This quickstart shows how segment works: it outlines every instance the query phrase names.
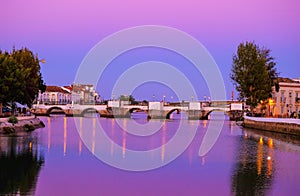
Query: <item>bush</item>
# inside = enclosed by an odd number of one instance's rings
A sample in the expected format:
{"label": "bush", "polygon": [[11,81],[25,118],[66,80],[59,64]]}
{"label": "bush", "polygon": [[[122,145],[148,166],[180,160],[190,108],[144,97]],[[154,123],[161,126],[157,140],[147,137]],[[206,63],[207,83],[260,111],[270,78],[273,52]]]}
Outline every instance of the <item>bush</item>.
{"label": "bush", "polygon": [[14,116],[10,116],[8,120],[8,122],[14,124],[18,123],[18,119]]}
{"label": "bush", "polygon": [[15,129],[11,127],[4,127],[3,130],[4,133],[7,134],[15,133]]}
{"label": "bush", "polygon": [[34,125],[30,124],[26,124],[24,125],[25,131],[29,132],[35,130],[35,129]]}

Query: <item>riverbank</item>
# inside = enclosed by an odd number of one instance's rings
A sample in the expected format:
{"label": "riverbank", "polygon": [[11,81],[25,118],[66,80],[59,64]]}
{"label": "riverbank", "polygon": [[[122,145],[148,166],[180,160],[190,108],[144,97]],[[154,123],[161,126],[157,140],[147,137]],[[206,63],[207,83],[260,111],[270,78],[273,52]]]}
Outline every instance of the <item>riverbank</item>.
{"label": "riverbank", "polygon": [[300,136],[300,119],[280,118],[271,118],[255,117],[251,117],[245,116],[244,119],[243,126],[247,128],[250,128],[262,130],[273,132],[283,133],[287,134]]}
{"label": "riverbank", "polygon": [[37,128],[41,128],[45,126],[43,122],[38,118],[37,118],[34,116],[26,116],[22,117],[17,117],[18,121],[16,124],[9,123],[8,120],[10,118],[0,118],[0,134],[16,134],[20,132],[29,132],[34,130]]}

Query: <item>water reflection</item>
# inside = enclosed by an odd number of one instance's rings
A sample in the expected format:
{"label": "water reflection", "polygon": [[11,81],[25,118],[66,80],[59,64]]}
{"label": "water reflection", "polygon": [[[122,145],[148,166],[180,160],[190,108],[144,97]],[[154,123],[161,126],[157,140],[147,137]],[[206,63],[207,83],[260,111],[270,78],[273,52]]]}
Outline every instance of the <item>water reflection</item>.
{"label": "water reflection", "polygon": [[80,139],[79,137],[79,142],[78,147],[79,145],[78,149],[79,147],[79,155],[81,155],[82,151],[82,139],[81,141],[82,133],[82,117],[80,117],[79,123],[80,121],[79,125],[80,123],[79,128],[79,133]]}
{"label": "water reflection", "polygon": [[65,116],[64,118],[64,125],[63,123],[64,131],[63,137],[64,139],[64,143],[63,144],[64,148],[63,153],[64,151],[64,157],[66,155],[67,149],[67,120]]}
{"label": "water reflection", "polygon": [[123,124],[124,130],[122,132],[122,157],[125,158],[126,148],[126,137],[127,129],[126,131],[127,126],[126,123],[126,119],[123,119]]}
{"label": "water reflection", "polygon": [[33,195],[37,181],[39,173],[44,162],[44,156],[39,152],[38,145],[37,137],[27,136],[29,137],[0,137],[0,143],[0,195]]}
{"label": "water reflection", "polygon": [[262,136],[254,135],[248,134],[250,133],[246,133],[242,136],[237,144],[238,148],[236,148],[238,151],[236,160],[238,161],[235,165],[232,177],[232,192],[236,195],[265,195],[268,189],[270,189],[272,185],[273,173],[273,169],[274,161],[272,157],[273,153],[273,139],[268,139],[266,144]]}
{"label": "water reflection", "polygon": [[162,145],[161,150],[161,159],[162,163],[164,162],[165,158],[165,151],[166,137],[166,122],[163,123],[162,134],[162,143],[161,147]]}
{"label": "water reflection", "polygon": [[[185,152],[168,165],[151,171],[143,172],[129,172],[115,169],[98,160],[95,155],[101,153],[112,159],[125,161],[131,158],[130,150],[145,151],[161,147],[160,149],[140,159],[135,158],[131,161],[141,164],[147,164],[151,161],[162,163],[168,162],[169,156],[179,145],[168,148],[168,143],[175,134],[178,127],[178,120],[168,120],[158,123],[162,125],[158,132],[150,136],[144,137],[138,137],[125,130],[130,128],[132,119],[120,119],[118,124],[116,119],[79,118],[79,127],[75,126],[73,118],[61,117],[42,117],[47,127],[35,131],[28,136],[14,138],[0,137],[0,194],[16,195],[20,194],[35,195],[172,195],[176,194],[181,195],[268,195],[280,193],[284,195],[296,195],[300,190],[298,185],[300,181],[298,165],[300,161],[300,146],[291,144],[293,140],[285,142],[286,138],[274,135],[241,128],[234,122],[225,121],[225,125],[217,142],[210,152],[204,157],[198,157],[198,151],[201,143],[211,121],[183,121],[184,131],[178,137],[184,139],[191,130],[200,125],[193,141]],[[98,119],[106,134],[111,140],[103,145],[105,141],[103,135],[99,134],[99,126]],[[44,160],[43,150],[45,153],[46,167],[43,167]],[[87,140],[82,142],[81,137]]]}
{"label": "water reflection", "polygon": [[48,127],[47,136],[48,139],[47,140],[48,146],[47,144],[48,150],[49,151],[51,147],[51,121],[49,116],[47,119],[47,125],[48,123],[47,129]]}

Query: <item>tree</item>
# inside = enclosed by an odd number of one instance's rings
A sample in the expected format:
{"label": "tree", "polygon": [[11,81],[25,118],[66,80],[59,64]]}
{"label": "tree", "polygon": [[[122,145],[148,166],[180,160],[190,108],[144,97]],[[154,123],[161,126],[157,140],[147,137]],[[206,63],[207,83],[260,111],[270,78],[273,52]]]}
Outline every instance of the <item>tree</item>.
{"label": "tree", "polygon": [[134,104],[138,103],[136,102],[134,97],[132,95],[126,96],[128,95],[121,95],[119,98],[120,101],[130,101],[132,105],[133,104]]}
{"label": "tree", "polygon": [[270,50],[265,48],[261,48],[253,42],[245,42],[247,43],[242,43],[238,46],[237,53],[233,57],[232,72],[230,76],[236,89],[239,93],[239,100],[245,100],[247,105],[250,105],[251,113],[261,100],[263,101],[271,97],[272,88],[275,84],[278,77],[278,74],[275,67],[276,65],[272,56],[270,56]]}
{"label": "tree", "polygon": [[25,84],[22,88],[22,89],[24,93],[20,100],[19,98],[17,102],[31,106],[31,105],[38,94],[39,90],[41,90],[41,92],[44,92],[46,88],[40,72],[40,68],[38,56],[33,54],[33,52],[26,48],[22,48],[24,49],[16,50],[14,49],[11,55],[16,61],[19,65],[23,73],[23,78],[20,78],[25,80],[24,84]]}
{"label": "tree", "polygon": [[43,80],[40,72],[40,68],[38,56],[33,54],[28,48],[23,48],[19,50],[12,49],[14,50],[10,53],[6,52],[3,53],[0,49],[0,88],[1,92],[0,97],[0,103],[7,104],[12,102],[12,107],[14,102],[17,102],[31,106],[40,89],[43,93],[46,87]]}

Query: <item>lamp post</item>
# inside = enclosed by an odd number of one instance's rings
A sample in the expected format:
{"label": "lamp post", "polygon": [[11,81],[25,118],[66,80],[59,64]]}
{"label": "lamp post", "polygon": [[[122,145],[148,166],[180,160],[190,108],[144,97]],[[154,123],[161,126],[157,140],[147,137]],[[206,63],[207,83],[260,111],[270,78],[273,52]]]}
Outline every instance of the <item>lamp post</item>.
{"label": "lamp post", "polygon": [[44,59],[40,59],[39,62],[42,62],[40,63],[45,64],[46,62],[46,60]]}
{"label": "lamp post", "polygon": [[272,99],[270,98],[268,102],[268,108],[269,106],[268,111],[268,116],[271,116],[272,118],[273,115],[271,111],[272,107],[270,107],[274,105],[272,104],[274,104]]}

